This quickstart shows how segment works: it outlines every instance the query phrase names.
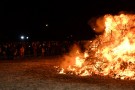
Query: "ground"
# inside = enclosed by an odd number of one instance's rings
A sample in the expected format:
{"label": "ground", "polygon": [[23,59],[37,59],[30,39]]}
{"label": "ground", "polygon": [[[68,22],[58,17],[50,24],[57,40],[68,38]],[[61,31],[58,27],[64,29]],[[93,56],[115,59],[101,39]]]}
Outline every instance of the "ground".
{"label": "ground", "polygon": [[62,57],[50,57],[46,58],[38,58],[34,59],[34,58],[29,59],[13,60],[1,60],[0,63],[0,90],[135,90],[135,81],[127,80],[119,80],[103,77],[97,76],[93,76],[83,77],[71,75],[62,75],[58,74],[57,70],[55,67],[55,66],[59,66],[61,62],[61,60],[58,60]]}

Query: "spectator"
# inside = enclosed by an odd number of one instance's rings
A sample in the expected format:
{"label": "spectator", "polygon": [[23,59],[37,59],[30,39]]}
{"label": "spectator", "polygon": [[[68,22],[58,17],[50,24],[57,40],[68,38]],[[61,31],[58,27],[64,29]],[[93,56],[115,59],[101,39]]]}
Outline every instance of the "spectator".
{"label": "spectator", "polygon": [[45,51],[44,47],[42,47],[42,57],[44,57]]}
{"label": "spectator", "polygon": [[24,56],[24,49],[23,45],[20,49],[20,57],[23,58]]}

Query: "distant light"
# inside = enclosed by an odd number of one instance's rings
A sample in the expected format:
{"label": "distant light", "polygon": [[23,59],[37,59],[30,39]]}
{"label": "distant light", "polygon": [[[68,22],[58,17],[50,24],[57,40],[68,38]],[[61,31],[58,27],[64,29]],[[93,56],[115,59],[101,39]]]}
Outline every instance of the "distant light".
{"label": "distant light", "polygon": [[24,36],[21,36],[22,41],[24,38]]}
{"label": "distant light", "polygon": [[27,39],[29,39],[28,35],[26,38]]}
{"label": "distant light", "polygon": [[73,37],[73,35],[69,35],[72,37]]}
{"label": "distant light", "polygon": [[48,24],[46,24],[46,27],[48,27]]}

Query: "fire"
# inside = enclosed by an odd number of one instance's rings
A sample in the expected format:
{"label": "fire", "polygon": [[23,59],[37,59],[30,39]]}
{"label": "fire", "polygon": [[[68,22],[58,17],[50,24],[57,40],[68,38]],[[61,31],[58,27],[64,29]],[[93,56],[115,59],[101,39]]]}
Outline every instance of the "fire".
{"label": "fire", "polygon": [[135,15],[131,14],[129,14],[111,15],[109,14],[104,16],[102,21],[104,21],[103,25],[105,26],[104,31],[102,35],[98,35],[96,39],[92,41],[89,41],[89,45],[85,52],[84,51],[84,55],[78,54],[79,51],[78,50],[74,60],[73,58],[71,61],[75,61],[75,63],[71,65],[69,65],[65,68],[60,71],[61,75],[63,73],[68,73],[77,75],[82,76],[89,76],[97,74],[95,75],[108,76],[117,79],[117,78],[121,79],[125,79],[134,80],[135,78]]}

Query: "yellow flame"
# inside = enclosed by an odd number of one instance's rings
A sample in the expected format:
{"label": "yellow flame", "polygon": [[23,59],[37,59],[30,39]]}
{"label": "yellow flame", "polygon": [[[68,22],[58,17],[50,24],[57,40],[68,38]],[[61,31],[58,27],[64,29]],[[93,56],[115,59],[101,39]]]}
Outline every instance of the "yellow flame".
{"label": "yellow flame", "polygon": [[[90,43],[89,47],[88,51],[87,49],[83,56],[77,56],[75,59],[75,65],[71,66],[68,69],[68,71],[72,71],[76,73],[75,74],[82,76],[92,75],[94,72],[94,74],[103,75],[107,75],[113,78],[127,79],[134,80],[135,78],[135,15],[131,14],[121,14],[119,15],[114,15],[116,16],[110,15],[105,15],[103,19],[105,27],[104,33],[103,34],[98,36],[95,40],[91,41],[91,45]],[[91,52],[89,55],[86,51]],[[77,52],[78,54],[78,51]]]}
{"label": "yellow flame", "polygon": [[80,59],[79,57],[76,57],[76,61],[75,65],[78,67],[82,67],[83,62],[84,64],[84,59]]}

